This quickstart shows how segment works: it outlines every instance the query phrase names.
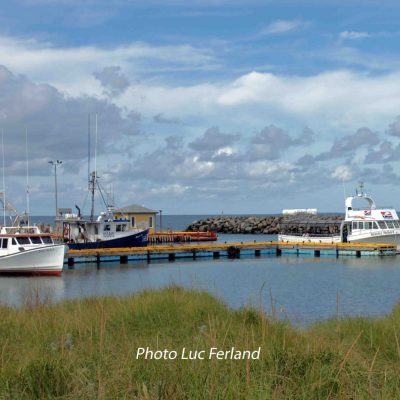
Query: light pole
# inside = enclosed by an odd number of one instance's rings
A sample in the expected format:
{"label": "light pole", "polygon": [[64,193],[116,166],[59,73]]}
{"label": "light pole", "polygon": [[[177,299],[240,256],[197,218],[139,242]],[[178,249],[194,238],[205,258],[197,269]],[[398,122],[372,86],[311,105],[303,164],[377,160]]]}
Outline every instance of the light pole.
{"label": "light pole", "polygon": [[160,233],[162,233],[162,210],[159,210],[160,216]]}
{"label": "light pole", "polygon": [[62,161],[58,160],[54,160],[56,161],[49,161],[48,163],[54,166],[55,187],[55,219],[57,222],[58,204],[58,198],[57,179],[57,167],[62,164]]}

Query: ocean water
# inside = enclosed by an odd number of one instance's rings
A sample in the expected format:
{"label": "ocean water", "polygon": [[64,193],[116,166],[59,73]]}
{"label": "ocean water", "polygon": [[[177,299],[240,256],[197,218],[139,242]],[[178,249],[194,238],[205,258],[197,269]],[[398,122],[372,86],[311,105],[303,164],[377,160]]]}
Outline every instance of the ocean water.
{"label": "ocean water", "polygon": [[[20,277],[4,276],[0,277],[0,303],[19,306],[34,294],[53,301],[90,296],[131,294],[149,288],[158,288],[173,284],[191,288],[206,290],[220,298],[230,306],[236,308],[249,305],[261,307],[270,315],[274,309],[278,318],[287,319],[296,325],[303,326],[315,321],[336,316],[337,310],[341,316],[359,315],[376,317],[387,314],[400,299],[400,256],[380,257],[374,256],[358,258],[354,257],[323,257],[285,256],[279,257],[266,255],[261,257],[243,256],[239,259],[225,259],[199,258],[195,260],[179,259],[173,262],[166,261],[132,262],[122,265],[116,262],[102,263],[98,266],[94,263],[77,264],[73,267],[65,266],[61,277]],[[274,235],[219,235],[219,241],[223,242],[275,240]],[[177,218],[171,217],[171,227],[176,230],[185,228],[197,216],[181,216]]]}

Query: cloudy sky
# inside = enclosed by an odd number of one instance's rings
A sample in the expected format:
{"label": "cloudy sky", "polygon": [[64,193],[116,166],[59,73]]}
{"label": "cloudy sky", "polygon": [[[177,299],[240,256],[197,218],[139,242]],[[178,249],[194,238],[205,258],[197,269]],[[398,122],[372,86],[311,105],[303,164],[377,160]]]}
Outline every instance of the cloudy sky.
{"label": "cloudy sky", "polygon": [[[400,207],[400,108],[399,5],[397,1],[353,0],[245,0],[4,0],[0,17],[0,129],[4,132],[6,189],[8,196],[21,211],[25,209],[26,168],[25,136],[28,131],[29,177],[31,212],[35,215],[51,215],[54,209],[54,171],[47,161],[60,159],[64,164],[58,169],[59,206],[73,207],[76,203],[88,211],[87,175],[88,171],[88,115],[98,116],[97,168],[104,189],[113,188],[117,207],[137,203],[171,214],[239,213],[273,213],[285,208],[313,207],[323,211],[342,211],[344,191],[351,194],[359,181],[364,181],[367,188],[380,204]],[[95,141],[92,128],[91,144]]]}

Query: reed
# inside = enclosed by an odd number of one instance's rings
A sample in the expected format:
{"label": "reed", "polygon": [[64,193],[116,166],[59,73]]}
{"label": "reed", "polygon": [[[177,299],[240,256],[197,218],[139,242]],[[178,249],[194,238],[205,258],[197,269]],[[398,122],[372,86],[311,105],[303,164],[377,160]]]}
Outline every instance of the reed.
{"label": "reed", "polygon": [[[304,330],[295,329],[287,323],[267,316],[257,308],[230,309],[221,301],[204,292],[172,286],[161,290],[148,290],[134,296],[90,298],[53,304],[48,301],[40,302],[38,294],[21,309],[0,306],[0,399],[202,399],[206,398],[217,399],[349,399],[366,398],[383,399],[400,398],[400,306],[396,306],[391,314],[381,319],[351,318],[334,319],[313,325]],[[175,350],[179,352],[183,349],[198,350],[210,348],[252,350],[262,347],[259,360],[182,360],[179,356],[174,360],[154,360],[136,359],[137,347]]]}

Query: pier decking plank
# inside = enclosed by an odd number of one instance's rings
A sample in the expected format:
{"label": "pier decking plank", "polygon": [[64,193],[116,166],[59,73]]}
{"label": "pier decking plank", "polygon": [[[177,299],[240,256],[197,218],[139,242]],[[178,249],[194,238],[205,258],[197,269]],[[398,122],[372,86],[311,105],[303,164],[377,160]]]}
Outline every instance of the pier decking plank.
{"label": "pier decking plank", "polygon": [[98,262],[105,261],[111,261],[120,258],[121,262],[127,262],[129,257],[139,260],[147,260],[164,258],[172,261],[176,258],[182,258],[211,257],[216,258],[220,256],[226,256],[234,258],[240,257],[241,254],[246,255],[254,254],[256,256],[263,254],[275,254],[278,256],[282,254],[303,255],[313,255],[316,257],[327,255],[346,256],[369,256],[373,255],[377,256],[395,255],[397,250],[397,246],[389,244],[365,244],[343,243],[326,243],[306,242],[302,243],[294,242],[284,242],[271,241],[267,242],[248,242],[232,243],[192,244],[158,245],[154,246],[123,248],[79,250],[69,250],[66,255],[66,259],[71,266],[74,262],[81,262],[94,261]]}

